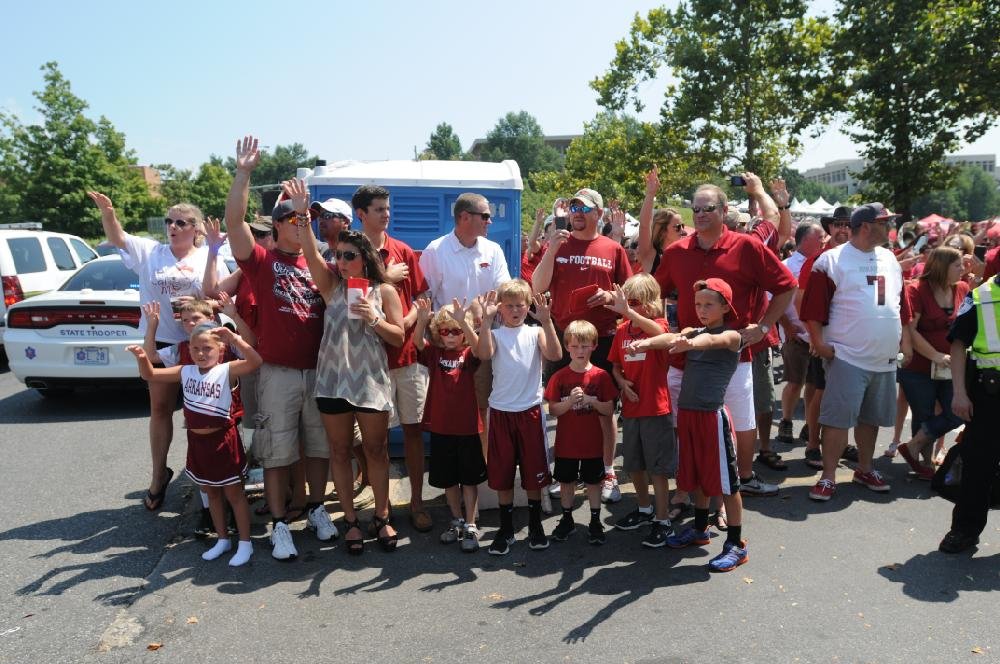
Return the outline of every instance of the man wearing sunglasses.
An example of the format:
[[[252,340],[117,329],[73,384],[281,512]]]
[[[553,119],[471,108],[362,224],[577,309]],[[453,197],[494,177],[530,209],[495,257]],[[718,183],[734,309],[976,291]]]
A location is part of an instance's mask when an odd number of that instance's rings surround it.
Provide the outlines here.
[[[737,446],[737,465],[742,493],[750,495],[775,495],[779,487],[762,481],[753,470],[757,423],[755,415],[751,348],[756,344],[767,343],[766,337],[795,295],[796,280],[773,252],[756,238],[728,230],[724,224],[729,202],[724,192],[716,185],[704,184],[696,190],[692,203],[695,234],[675,242],[665,249],[655,275],[662,292],[678,291],[678,319],[681,328],[700,326],[694,307],[694,283],[700,279],[721,278],[732,287],[734,310],[733,328],[741,331],[745,346],[741,353],[740,362],[725,395],[725,403],[732,416]],[[670,371],[672,381],[683,375],[682,371]],[[768,304],[766,293],[773,296]]]
[[[284,562],[298,556],[285,517],[291,466],[299,460],[300,445],[304,451],[306,480],[309,492],[307,509],[309,525],[323,542],[337,537],[338,533],[323,504],[329,470],[329,449],[321,417],[314,398],[317,357],[322,336],[325,305],[308,270],[299,239],[300,225],[311,233],[308,213],[299,214],[290,200],[279,201],[271,214],[276,240],[272,251],[255,243],[251,228],[245,221],[250,177],[260,160],[257,138],[247,136],[237,143],[236,172],[226,204],[225,219],[233,255],[249,281],[258,304],[259,352],[264,360],[258,375],[259,410],[254,438],[254,450],[264,469],[265,496],[272,516],[272,557]]]
[[[901,269],[895,255],[883,246],[896,216],[879,203],[869,203],[854,209],[850,218],[851,240],[819,256],[814,264],[802,302],[800,318],[807,324],[814,353],[826,361],[827,386],[820,405],[819,423],[823,426],[823,469],[821,477],[808,496],[813,500],[827,501],[836,493],[835,472],[842,453],[847,446],[848,430],[854,427],[859,457],[852,481],[880,493],[889,492],[890,486],[872,465],[878,427],[894,427],[896,407],[896,381],[897,355],[902,353],[904,365],[912,355],[908,324],[911,318]]]
[[[405,243],[392,237],[386,232],[390,221],[390,192],[379,185],[363,185],[353,194],[351,204],[361,223],[361,230],[379,253],[388,273],[398,266],[405,266],[405,276],[398,280],[390,279],[399,294],[402,306],[404,333],[404,344],[398,348],[386,344],[393,402],[390,425],[400,424],[403,432],[405,461],[411,490],[410,505],[410,521],[417,532],[427,532],[433,528],[433,522],[422,501],[425,453],[421,425],[428,383],[426,368],[419,364],[412,336],[417,313],[412,301],[428,291],[428,284],[419,265],[416,253]]]
[[[614,286],[623,284],[632,274],[629,256],[621,244],[601,234],[599,228],[604,209],[602,196],[596,190],[580,189],[569,201],[569,228],[556,231],[545,254],[532,275],[532,288],[535,293],[551,292],[552,312],[560,339],[567,325],[574,320],[587,320],[598,329],[598,342],[590,361],[610,373],[612,369],[608,356],[617,327],[617,314],[603,306],[612,303]],[[613,415],[600,417],[604,432],[604,453],[605,477],[602,483],[602,499],[608,502],[617,502],[621,496],[613,466],[616,431]],[[544,381],[571,361],[565,350],[561,361],[546,363]],[[595,286],[597,291],[588,294]]]
[[[352,211],[350,205],[338,198],[329,198],[321,202],[313,202],[310,207],[310,217],[317,222],[318,236],[325,246],[319,245],[320,252],[327,262],[334,263],[333,250],[337,245],[339,235],[341,231],[350,229],[352,217]]]

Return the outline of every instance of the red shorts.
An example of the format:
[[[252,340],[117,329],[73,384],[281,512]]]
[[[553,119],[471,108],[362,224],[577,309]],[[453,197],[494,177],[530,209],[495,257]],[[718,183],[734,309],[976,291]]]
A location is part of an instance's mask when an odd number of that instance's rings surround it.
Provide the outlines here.
[[[188,446],[185,472],[192,481],[202,486],[221,486],[241,483],[248,466],[246,454],[236,425],[207,434],[199,434],[188,430]]]
[[[736,465],[736,456],[733,438],[733,428],[728,409],[724,407],[716,411],[697,411],[680,408],[677,413],[678,457],[677,488],[689,493],[699,488],[705,496],[734,495],[739,489],[739,480]]]
[[[546,440],[543,414],[539,405],[525,411],[509,412],[489,408],[488,451],[487,464],[488,486],[497,491],[511,491],[514,486],[515,468],[520,467],[521,485],[525,490],[537,490],[549,485],[551,481],[546,453]]]

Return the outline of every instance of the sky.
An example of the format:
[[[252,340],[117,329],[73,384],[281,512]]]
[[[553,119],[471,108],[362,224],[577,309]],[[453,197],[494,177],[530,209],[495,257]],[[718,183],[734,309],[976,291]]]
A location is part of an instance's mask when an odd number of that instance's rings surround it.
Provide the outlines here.
[[[0,107],[27,122],[37,121],[32,92],[44,86],[39,66],[54,59],[76,95],[89,102],[89,117],[107,116],[144,164],[169,163],[182,168],[195,168],[212,154],[231,155],[238,137],[253,132],[265,147],[299,142],[326,160],[412,159],[439,122],[450,122],[466,150],[507,112],[524,110],[534,115],[547,135],[576,134],[600,111],[589,82],[606,71],[614,55],[614,43],[626,35],[634,15],[665,3],[648,1],[546,0],[391,2],[383,0],[278,3],[220,0],[151,3],[101,0],[82,4],[38,0],[7,4],[4,13],[8,29],[0,45]],[[805,138],[804,151],[793,165],[801,170],[857,155],[857,148],[833,126],[818,139]],[[639,118],[655,120],[666,77],[643,86],[646,109]],[[995,127],[975,144],[961,148],[960,153],[1000,154],[1000,128]],[[813,12],[830,13],[834,0],[816,0]]]

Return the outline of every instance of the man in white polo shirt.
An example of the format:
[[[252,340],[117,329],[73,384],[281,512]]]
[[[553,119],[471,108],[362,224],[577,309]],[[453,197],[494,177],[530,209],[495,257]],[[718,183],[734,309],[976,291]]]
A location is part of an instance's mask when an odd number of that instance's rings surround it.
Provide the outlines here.
[[[455,227],[453,232],[438,238],[429,243],[420,256],[419,264],[431,292],[433,306],[436,311],[456,298],[474,306],[478,297],[496,289],[500,284],[511,279],[506,259],[500,245],[486,238],[491,219],[490,203],[483,195],[463,192],[456,200],[454,206]],[[484,360],[475,374],[476,393],[484,426],[487,422],[488,397],[492,386],[492,363]],[[482,434],[485,451],[486,429]]]

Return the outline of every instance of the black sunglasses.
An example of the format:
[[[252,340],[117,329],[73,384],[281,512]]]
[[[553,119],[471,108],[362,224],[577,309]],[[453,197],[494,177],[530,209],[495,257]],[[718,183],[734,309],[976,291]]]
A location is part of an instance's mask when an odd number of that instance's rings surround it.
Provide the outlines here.
[[[691,207],[692,212],[696,214],[703,212],[708,213],[714,212],[719,206],[715,204],[710,204],[705,206],[700,207],[696,206]]]
[[[176,220],[168,217],[164,219],[165,226],[173,226],[179,229],[183,229],[189,225],[194,226],[195,224],[194,220],[188,220],[180,219]]]
[[[468,211],[468,215],[469,214],[473,216],[478,216],[484,221],[489,221],[491,218],[491,212],[484,212]]]
[[[254,238],[258,239],[262,239],[273,236],[271,231],[266,231],[252,230],[252,234]]]
[[[353,251],[349,250],[345,251],[335,250],[334,255],[336,260],[341,260],[352,261],[361,256],[360,252]]]
[[[328,220],[336,218],[339,218],[345,221],[351,221],[343,215],[339,213],[335,212],[324,211],[319,214],[320,219]]]

